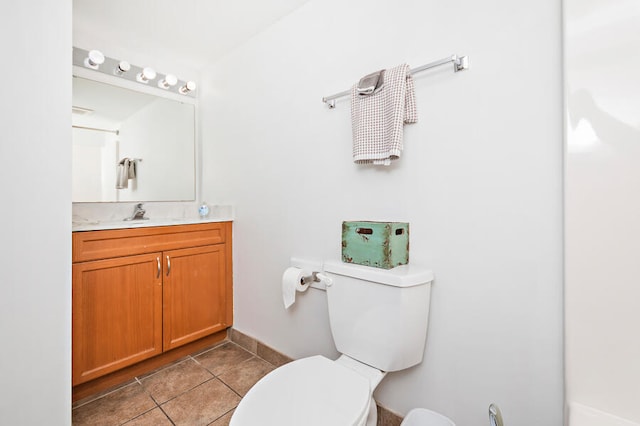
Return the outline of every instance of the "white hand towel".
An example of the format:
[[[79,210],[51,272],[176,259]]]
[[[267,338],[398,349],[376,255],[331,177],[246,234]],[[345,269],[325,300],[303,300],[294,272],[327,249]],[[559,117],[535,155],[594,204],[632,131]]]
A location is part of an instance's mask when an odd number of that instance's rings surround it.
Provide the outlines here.
[[[135,159],[129,159],[129,161],[128,168],[125,163],[125,167],[127,168],[127,175],[128,179],[135,179],[136,177],[136,167],[137,167]]]
[[[404,64],[384,71],[384,86],[377,92],[370,95],[358,95],[356,83],[351,89],[351,110],[353,137],[353,158],[355,163],[362,164],[373,163],[371,164],[389,165],[391,161],[399,158],[403,149],[403,128],[405,123],[417,123],[417,113],[413,81],[408,64]]]
[[[119,162],[117,166],[116,185],[116,189],[124,189],[128,187],[128,180],[130,176],[130,162],[129,158],[124,158]]]

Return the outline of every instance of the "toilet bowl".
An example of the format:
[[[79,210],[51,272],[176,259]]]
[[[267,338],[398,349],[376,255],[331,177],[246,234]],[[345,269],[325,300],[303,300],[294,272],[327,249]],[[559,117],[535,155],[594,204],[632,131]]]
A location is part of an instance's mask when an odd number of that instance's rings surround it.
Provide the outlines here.
[[[233,416],[230,425],[303,425],[307,426],[352,425],[364,426],[369,413],[371,401],[370,383],[364,376],[337,362],[321,356],[315,356],[294,361],[279,368],[257,382],[241,401]]]
[[[455,426],[454,422],[445,416],[427,409],[422,408],[418,408],[410,411],[401,423],[401,426]]]
[[[285,426],[375,426],[377,418],[373,391],[388,372],[405,369],[422,362],[426,338],[432,271],[423,268],[406,265],[387,270],[337,262],[324,263],[324,273],[332,279],[326,288],[331,330],[340,358],[333,360],[317,355],[297,360],[277,368],[258,381],[241,400],[230,421],[230,426],[278,425]]]

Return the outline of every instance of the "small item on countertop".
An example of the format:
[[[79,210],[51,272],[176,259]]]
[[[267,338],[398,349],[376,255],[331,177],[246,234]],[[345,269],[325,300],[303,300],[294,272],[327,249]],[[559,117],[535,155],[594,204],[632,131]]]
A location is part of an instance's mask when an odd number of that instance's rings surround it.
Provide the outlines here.
[[[208,206],[204,201],[200,206],[198,210],[199,214],[199,216],[203,219],[208,217],[210,211]]]

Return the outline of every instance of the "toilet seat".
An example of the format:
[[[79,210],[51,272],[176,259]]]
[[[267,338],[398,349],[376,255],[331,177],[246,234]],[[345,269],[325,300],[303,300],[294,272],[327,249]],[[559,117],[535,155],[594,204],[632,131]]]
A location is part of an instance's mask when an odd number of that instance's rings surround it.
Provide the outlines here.
[[[294,361],[278,368],[265,376],[253,386],[241,401],[231,419],[230,426],[276,425],[281,426],[291,426],[364,425],[368,416],[371,397],[369,380],[352,370],[340,364],[318,355]]]

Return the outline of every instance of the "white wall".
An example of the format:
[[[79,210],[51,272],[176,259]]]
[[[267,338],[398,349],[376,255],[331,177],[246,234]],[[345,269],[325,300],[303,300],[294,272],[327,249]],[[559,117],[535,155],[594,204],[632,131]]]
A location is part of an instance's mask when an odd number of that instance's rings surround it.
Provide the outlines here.
[[[640,191],[640,88],[638,81],[640,70],[638,28],[640,24],[640,6],[637,1],[565,0],[565,90],[567,109],[566,142],[566,366],[567,401],[571,404],[572,419],[576,403],[599,411],[598,424],[621,424],[608,414],[640,423],[640,294],[638,283],[640,243],[640,203],[637,198]]]
[[[195,198],[195,147],[193,142],[195,137],[194,105],[171,102],[158,98],[133,114],[121,123],[119,137],[120,143],[118,156],[122,158],[126,157],[143,159],[136,164],[137,172],[136,179],[130,180],[128,188],[118,191],[120,201],[149,200],[179,200]]]
[[[74,128],[72,131],[73,136],[72,157],[72,199],[77,199],[81,200],[85,197],[95,197],[98,193],[101,200],[102,198],[102,173],[95,173],[102,170],[103,156],[105,152],[107,136],[101,132],[97,132]]]
[[[117,136],[111,133],[99,132],[76,128],[72,128],[72,200],[86,200],[90,199],[111,200],[117,196],[115,187],[116,177],[116,170],[118,145]]]
[[[5,60],[2,73],[5,82],[0,99],[0,156],[2,163],[0,170],[2,207],[0,211],[0,241],[1,247],[0,268],[2,272],[0,304],[0,339],[2,346],[0,353],[0,421],[6,425],[71,424],[71,222],[71,49],[71,1],[32,0],[4,5],[0,20],[0,47]]]
[[[407,371],[388,375],[375,394],[381,404],[404,415],[413,406],[429,407],[450,417],[460,425],[488,424],[487,407],[492,401],[500,405],[507,424],[523,426],[562,424],[562,238],[561,9],[557,1],[526,2],[457,0],[446,2],[407,0],[396,2],[353,0],[311,1],[204,72],[201,96],[204,176],[203,198],[236,205],[234,240],[235,327],[292,357],[319,353],[336,356],[328,325],[325,293],[313,290],[302,295],[290,311],[283,310],[279,281],[292,256],[336,258],[340,255],[340,221],[361,219],[410,221],[411,227],[411,261],[429,266],[435,273],[425,362]],[[406,61],[414,67],[455,53],[469,55],[472,69],[455,75],[449,66],[416,76],[419,123],[406,128],[404,157],[389,168],[357,166],[351,162],[351,133],[348,101],[339,101],[335,110],[327,110],[320,98],[346,89],[362,75]]]

